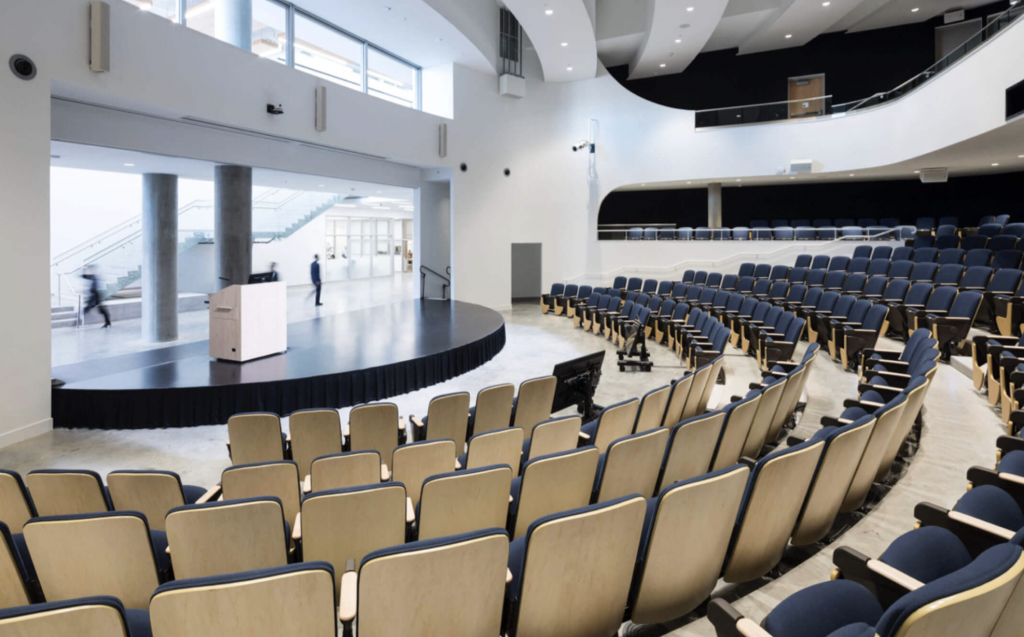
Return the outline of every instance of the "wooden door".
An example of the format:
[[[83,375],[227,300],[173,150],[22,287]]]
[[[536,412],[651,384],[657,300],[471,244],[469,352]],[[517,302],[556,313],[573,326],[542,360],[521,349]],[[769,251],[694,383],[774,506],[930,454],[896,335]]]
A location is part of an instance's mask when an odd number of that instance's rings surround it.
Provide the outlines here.
[[[814,76],[815,77],[789,78],[788,99],[791,101],[789,105],[789,118],[823,115],[825,110],[824,95],[824,75]]]

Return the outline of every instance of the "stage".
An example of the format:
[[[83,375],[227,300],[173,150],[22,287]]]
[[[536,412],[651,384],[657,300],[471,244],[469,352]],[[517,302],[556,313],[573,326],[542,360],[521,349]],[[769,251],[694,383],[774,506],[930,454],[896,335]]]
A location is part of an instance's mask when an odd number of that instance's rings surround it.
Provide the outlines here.
[[[52,368],[52,377],[66,383],[51,390],[54,427],[73,428],[125,429],[223,424],[233,414],[252,411],[269,411],[284,415],[301,408],[326,407],[340,408],[381,400],[434,385],[481,366],[501,351],[506,341],[502,315],[482,306],[454,301],[424,301],[418,299],[288,324],[288,352],[240,364],[210,358],[208,340]]]

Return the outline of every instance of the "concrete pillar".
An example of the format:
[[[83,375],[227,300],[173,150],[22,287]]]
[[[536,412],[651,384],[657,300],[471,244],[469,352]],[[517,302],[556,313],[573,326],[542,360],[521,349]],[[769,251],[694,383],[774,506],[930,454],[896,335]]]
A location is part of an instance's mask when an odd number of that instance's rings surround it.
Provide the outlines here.
[[[252,171],[250,167],[220,165],[215,167],[215,211],[214,228],[215,260],[217,281],[220,289],[236,284],[245,284],[251,271],[252,255]]]
[[[251,52],[252,42],[252,0],[215,0],[215,38]]]
[[[177,175],[148,173],[143,175],[142,240],[142,294],[141,298],[143,337],[148,342],[166,342],[178,339],[178,293],[177,280],[178,230]]]
[[[722,228],[722,183],[708,183],[708,228]]]

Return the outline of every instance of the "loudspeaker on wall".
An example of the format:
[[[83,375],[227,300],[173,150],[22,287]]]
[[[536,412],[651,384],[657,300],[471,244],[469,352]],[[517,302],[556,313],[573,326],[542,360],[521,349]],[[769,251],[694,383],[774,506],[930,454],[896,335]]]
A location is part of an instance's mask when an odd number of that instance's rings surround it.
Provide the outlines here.
[[[89,65],[90,70],[94,72],[110,72],[110,7],[108,3],[98,0],[94,0],[89,3],[90,46]]]
[[[322,132],[327,129],[327,98],[326,87],[321,86],[315,88],[315,131]]]

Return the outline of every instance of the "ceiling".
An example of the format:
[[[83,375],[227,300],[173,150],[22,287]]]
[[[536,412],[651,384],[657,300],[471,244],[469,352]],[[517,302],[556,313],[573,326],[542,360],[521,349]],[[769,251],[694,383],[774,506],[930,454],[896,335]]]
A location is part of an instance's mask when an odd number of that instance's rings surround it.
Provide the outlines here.
[[[59,167],[131,174],[157,173],[174,174],[183,179],[210,181],[214,180],[214,163],[192,159],[151,154],[119,149],[51,141],[51,167]],[[398,211],[413,207],[414,189],[258,168],[253,168],[253,185],[258,186],[342,194],[347,199],[338,207],[358,209],[343,214],[367,210],[377,210],[382,203]]]
[[[823,33],[864,31],[927,21],[951,10],[971,8],[991,4],[994,0],[596,0],[596,27],[598,56],[606,67],[630,64],[629,79],[682,72],[698,53],[736,48],[739,55],[802,46]]]

